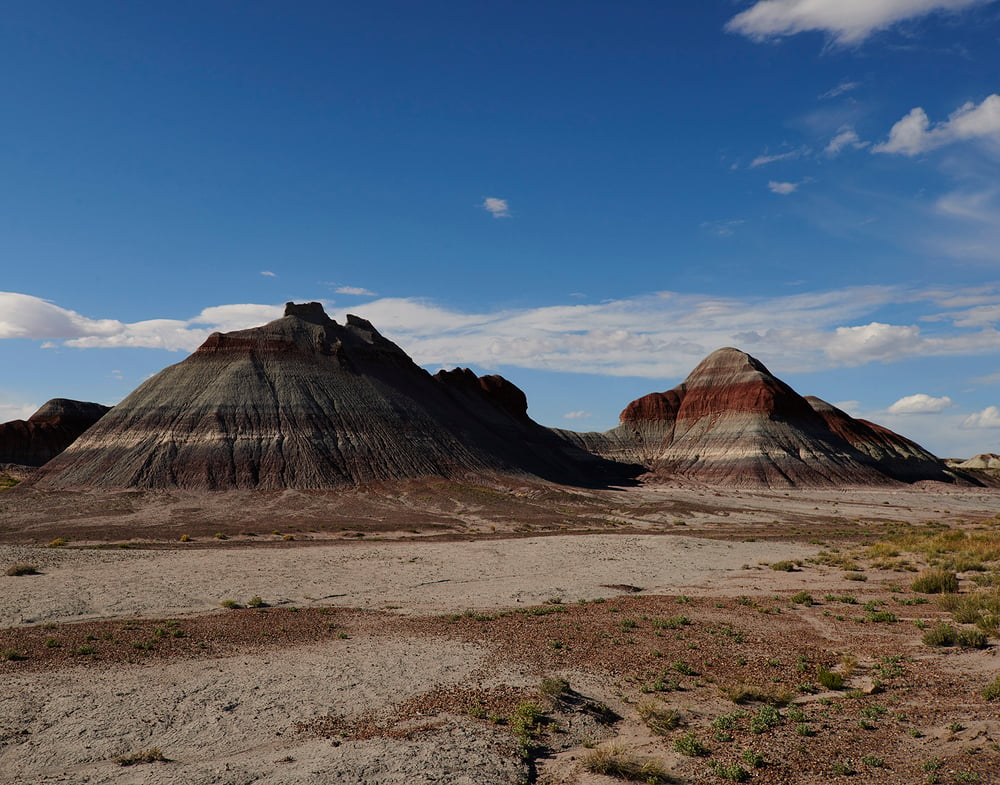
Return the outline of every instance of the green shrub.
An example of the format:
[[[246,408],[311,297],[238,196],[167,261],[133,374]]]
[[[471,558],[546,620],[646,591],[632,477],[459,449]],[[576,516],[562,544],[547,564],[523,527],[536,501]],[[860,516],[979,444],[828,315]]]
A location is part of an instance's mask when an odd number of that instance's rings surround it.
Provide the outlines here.
[[[807,591],[800,591],[790,597],[790,601],[794,604],[800,604],[810,606],[814,604],[813,598]]]
[[[988,638],[986,634],[980,630],[975,628],[963,628],[958,631],[957,642],[959,646],[966,648],[985,649],[988,645]]]
[[[788,572],[795,571],[797,568],[794,562],[786,560],[771,563],[771,569],[775,571],[784,571]]]
[[[957,593],[959,586],[957,576],[953,571],[937,568],[930,568],[920,573],[911,585],[913,591],[926,594],[932,594]]]
[[[760,708],[755,716],[752,717],[750,723],[750,729],[752,733],[759,734],[766,732],[768,730],[781,724],[782,720],[780,713],[774,706],[766,705]]]
[[[817,681],[825,688],[831,690],[837,690],[842,689],[844,682],[844,677],[840,674],[832,671],[820,665],[817,670]]]
[[[692,757],[707,757],[711,752],[708,748],[699,741],[693,732],[689,732],[680,736],[674,740],[674,747],[676,751],[684,755]]]
[[[994,681],[983,690],[982,695],[985,700],[990,701],[995,701],[1000,700],[1000,675]]]
[[[0,660],[5,661],[19,661],[27,659],[28,656],[14,649],[2,649],[0,652]]]
[[[735,782],[745,782],[749,780],[751,775],[738,763],[723,764],[713,760],[709,765],[711,769],[718,777]]]
[[[247,606],[250,608],[261,608],[268,607],[268,605],[259,595],[255,595],[248,601]]]
[[[231,609],[238,609],[242,607],[236,600],[232,599],[226,599],[220,602],[220,606],[224,608]]]
[[[753,768],[762,768],[765,764],[765,760],[763,755],[755,750],[748,748],[743,751],[741,756],[744,762]]]
[[[932,628],[924,632],[922,639],[924,643],[929,646],[952,646],[956,644],[958,640],[958,632],[954,626],[945,622],[940,622]]]

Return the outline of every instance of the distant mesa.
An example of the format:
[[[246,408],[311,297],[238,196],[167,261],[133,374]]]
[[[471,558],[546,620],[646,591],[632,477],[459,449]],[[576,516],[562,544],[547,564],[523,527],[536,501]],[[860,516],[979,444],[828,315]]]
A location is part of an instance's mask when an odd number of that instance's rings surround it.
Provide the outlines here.
[[[983,453],[966,460],[952,460],[947,462],[954,468],[967,471],[980,472],[984,473],[988,476],[996,477],[1000,475],[1000,456],[992,453]]]
[[[577,448],[528,418],[525,393],[500,376],[479,377],[466,368],[430,375],[362,318],[350,315],[343,326],[327,316],[320,303],[287,304],[284,316],[261,327],[212,335],[191,356],[148,379],[73,445],[38,472],[30,484],[39,489],[81,488],[316,489],[355,486],[414,477],[435,476],[458,479],[487,475],[512,474],[570,484],[598,484],[628,480],[640,467],[625,467]]]
[[[629,404],[621,414],[619,426],[607,432],[581,434],[561,430],[556,432],[573,444],[610,459],[640,463],[655,476],[680,478],[732,486],[794,486],[879,485],[926,480],[953,482],[965,478],[948,469],[943,462],[913,442],[878,425],[854,418],[817,398],[803,398],[756,359],[734,347],[716,350],[701,362],[681,384],[669,391],[647,395]]]
[[[98,421],[111,408],[100,404],[57,398],[48,401],[26,420],[16,420],[0,424],[0,464],[12,464],[38,468],[63,451],[84,432]]]

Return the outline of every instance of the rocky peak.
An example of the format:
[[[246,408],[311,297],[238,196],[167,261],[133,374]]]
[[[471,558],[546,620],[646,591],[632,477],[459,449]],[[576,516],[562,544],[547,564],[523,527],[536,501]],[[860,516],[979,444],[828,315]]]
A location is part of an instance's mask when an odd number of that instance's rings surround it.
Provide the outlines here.
[[[311,302],[298,304],[293,302],[288,302],[285,304],[284,317],[295,317],[307,322],[324,326],[337,324],[326,313],[321,303],[317,302]]]

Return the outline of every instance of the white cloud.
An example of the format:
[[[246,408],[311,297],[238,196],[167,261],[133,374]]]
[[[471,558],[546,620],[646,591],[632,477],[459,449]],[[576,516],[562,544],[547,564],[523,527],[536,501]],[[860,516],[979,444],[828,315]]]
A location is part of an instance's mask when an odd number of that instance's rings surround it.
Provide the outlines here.
[[[768,187],[773,193],[781,195],[788,195],[796,191],[801,184],[799,183],[773,181],[769,181]]]
[[[0,292],[0,338],[50,339],[49,346],[59,345],[53,341],[63,341],[66,346],[81,348],[134,347],[192,351],[214,331],[229,331],[254,326],[281,316],[284,307],[252,304],[225,305],[207,308],[194,318],[186,320],[156,319],[127,323],[112,319],[91,319],[37,297],[11,292]]]
[[[833,359],[845,365],[860,365],[873,361],[884,361],[912,355],[921,341],[920,328],[912,325],[893,325],[875,322],[860,326],[837,327],[825,348],[826,354]]]
[[[502,218],[510,216],[508,200],[494,197],[486,197],[482,204],[483,208],[490,213],[496,218]]]
[[[265,270],[260,272],[261,277],[262,276],[271,277],[277,277],[275,273],[274,272]]]
[[[336,294],[355,296],[375,296],[376,293],[365,288],[349,286],[342,286],[335,289]]]
[[[0,339],[11,338],[61,339],[89,335],[112,335],[121,329],[121,323],[115,320],[95,320],[86,318],[75,312],[61,308],[46,300],[29,295],[9,292],[0,292]]]
[[[797,159],[809,152],[809,148],[798,148],[798,149],[776,154],[769,154],[765,153],[758,156],[751,161],[749,168],[753,169],[779,161]]]
[[[563,417],[570,420],[585,419],[592,417],[592,414],[589,412],[581,410],[569,412],[564,414]]]
[[[728,32],[740,33],[758,42],[809,31],[820,31],[829,34],[835,42],[844,45],[858,44],[874,32],[886,29],[899,22],[941,11],[957,11],[993,0],[759,0],[750,8],[737,15],[726,24]]]
[[[953,400],[947,396],[937,398],[920,393],[901,398],[888,407],[888,413],[900,415],[939,413],[953,406]]]
[[[968,416],[962,423],[963,428],[977,429],[982,428],[1000,428],[1000,409],[996,406],[989,406],[979,412],[975,413]]]
[[[849,146],[855,149],[860,149],[868,146],[868,142],[861,141],[855,130],[849,126],[843,126],[831,140],[824,150],[827,155],[833,157],[837,155]]]
[[[991,139],[1000,143],[1000,95],[990,94],[978,105],[968,102],[952,113],[946,121],[931,125],[928,115],[922,107],[914,108],[891,128],[888,140],[871,148],[873,153],[893,153],[912,156],[955,142],[979,139]]]

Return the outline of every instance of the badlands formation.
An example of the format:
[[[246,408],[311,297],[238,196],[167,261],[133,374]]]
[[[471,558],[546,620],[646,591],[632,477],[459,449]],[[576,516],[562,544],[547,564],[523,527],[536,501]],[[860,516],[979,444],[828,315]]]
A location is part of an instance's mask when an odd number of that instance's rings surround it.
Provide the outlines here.
[[[109,411],[109,407],[99,404],[82,402],[65,399],[54,399],[47,402],[26,420],[16,420],[0,424],[0,465],[9,464],[31,467],[40,467],[64,450],[84,432]]]
[[[523,392],[506,380],[461,369],[429,375],[361,318],[337,325],[317,304],[289,305],[284,317],[262,327],[213,336],[190,357],[151,378],[45,465],[40,447],[9,453],[28,478],[0,496],[0,785],[63,783],[280,785],[612,785],[626,781],[687,784],[996,783],[1000,764],[1000,505],[990,460],[952,468],[906,438],[792,390],[752,357],[732,348],[711,353],[680,386],[629,403],[618,427],[604,433],[553,432],[530,420]],[[0,433],[2,449],[79,409],[64,401]]]

